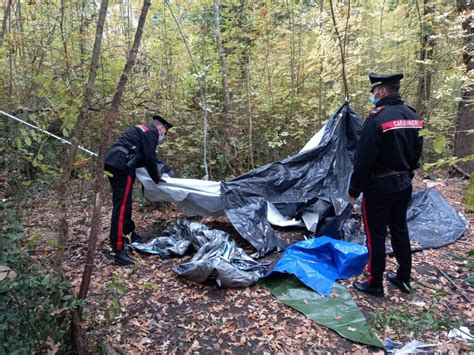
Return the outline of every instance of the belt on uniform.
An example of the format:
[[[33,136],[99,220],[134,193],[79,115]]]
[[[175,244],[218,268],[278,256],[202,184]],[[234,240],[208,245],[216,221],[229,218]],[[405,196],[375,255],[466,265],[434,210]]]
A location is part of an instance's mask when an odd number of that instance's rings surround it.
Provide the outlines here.
[[[398,175],[408,174],[408,171],[404,171],[386,170],[388,171],[383,171],[375,173],[375,178],[379,178]]]
[[[122,152],[128,155],[130,153],[128,149],[126,147],[119,145],[113,147],[112,146],[111,151],[115,151],[117,150]]]

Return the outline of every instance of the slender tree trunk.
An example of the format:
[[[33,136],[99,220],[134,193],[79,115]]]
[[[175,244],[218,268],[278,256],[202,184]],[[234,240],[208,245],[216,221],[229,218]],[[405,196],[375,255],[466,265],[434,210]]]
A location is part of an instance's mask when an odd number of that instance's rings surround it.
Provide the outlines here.
[[[319,70],[319,77],[318,100],[318,121],[320,127],[323,115],[323,80],[322,78],[324,70],[324,61],[321,55]],[[321,42],[323,31],[323,15],[324,5],[323,7],[324,1],[320,0],[320,4],[319,25],[319,32],[318,51],[319,55],[321,52],[322,40]]]
[[[102,0],[98,18],[94,46],[91,61],[88,81],[84,92],[83,103],[76,123],[74,128],[70,146],[63,164],[63,168],[60,180],[58,186],[58,200],[59,206],[58,211],[59,225],[58,246],[55,257],[55,271],[62,275],[62,265],[64,257],[64,250],[68,234],[67,211],[67,191],[70,179],[72,168],[76,154],[77,148],[83,132],[85,124],[88,120],[88,114],[95,87],[95,82],[98,66],[104,27],[108,6],[108,0]]]
[[[4,13],[2,25],[2,29],[0,35],[0,47],[4,46],[3,45],[3,41],[5,34],[7,30],[7,23],[9,22],[12,4],[13,2],[13,0],[8,0]]]
[[[435,6],[432,0],[423,0],[423,15],[420,11],[418,1],[416,1],[416,4],[420,20],[420,30],[419,75],[417,93],[417,101],[416,105],[420,115],[425,118],[429,111],[429,104],[431,91],[432,73],[432,65],[431,63],[433,56],[435,41],[432,37],[432,33],[433,31],[431,25],[427,24],[426,18],[435,12]]]
[[[70,70],[69,57],[68,55],[67,42],[66,36],[64,28],[64,22],[66,14],[66,0],[61,0],[60,13],[60,25],[59,23],[60,28],[61,38],[64,52],[66,69],[66,78],[68,79],[69,74]]]
[[[199,86],[201,99],[202,101],[199,105],[202,110],[204,115],[203,134],[203,164],[205,172],[204,180],[209,180],[209,174],[207,158],[208,150],[208,114],[209,110],[207,107],[206,83],[204,77],[204,82],[202,82],[195,61],[188,44],[185,36],[181,28],[180,24],[173,11],[169,2],[165,1],[174,20],[177,26],[191,61]]]
[[[342,75],[344,91],[345,97],[348,98],[349,94],[346,72],[346,44],[345,44],[347,36],[345,36],[344,42],[340,34],[337,25],[335,17],[333,5],[333,1],[329,0],[331,14],[336,35],[338,39],[338,43],[340,51],[342,68]],[[350,13],[348,10],[347,23],[350,15]],[[350,10],[350,0],[348,0],[348,6]]]
[[[226,141],[227,147],[226,151],[230,151],[230,167],[234,176],[240,175],[242,171],[242,165],[239,159],[237,149],[235,145],[233,133],[233,123],[230,106],[231,106],[230,95],[228,80],[228,69],[226,63],[224,49],[222,43],[222,38],[220,22],[220,0],[214,0],[215,31],[217,39],[217,45],[219,58],[220,70],[222,78],[222,85],[224,100],[223,104],[226,127]]]
[[[455,139],[454,146],[454,155],[458,157],[463,157],[469,155],[474,154],[474,139],[472,134],[468,135],[466,130],[474,130],[474,85],[471,83],[462,89],[462,100],[459,104],[458,108]],[[474,48],[473,40],[474,32],[474,2],[471,0],[458,0],[458,10],[465,17],[462,24],[465,48],[463,56],[463,61],[466,66],[467,73],[474,73],[474,59],[472,55]],[[464,162],[459,164],[462,169],[469,173],[474,173],[474,161]]]
[[[111,104],[111,108],[104,119],[101,135],[101,140],[99,148],[99,154],[96,162],[94,186],[94,206],[91,224],[91,228],[88,246],[86,261],[79,293],[79,299],[85,299],[87,295],[94,266],[94,261],[101,218],[102,195],[102,187],[104,179],[104,168],[105,154],[109,143],[112,126],[117,118],[120,102],[130,73],[132,68],[135,63],[143,32],[144,25],[151,2],[150,0],[144,0],[136,31],[134,40],[125,65],[120,78]]]
[[[249,131],[249,148],[250,164],[252,169],[256,168],[255,167],[253,151],[253,127],[252,104],[251,100],[250,79],[250,74],[249,70],[250,64],[250,56],[248,56],[248,60],[245,69],[246,92],[247,102],[247,115]]]

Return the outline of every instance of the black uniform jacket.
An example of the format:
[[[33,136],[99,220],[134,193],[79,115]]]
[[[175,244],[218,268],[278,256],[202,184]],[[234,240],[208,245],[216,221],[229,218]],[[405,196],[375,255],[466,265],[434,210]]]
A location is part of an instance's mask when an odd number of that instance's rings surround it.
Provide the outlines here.
[[[126,171],[134,171],[134,168],[145,167],[153,181],[158,182],[160,177],[157,166],[156,150],[159,140],[159,135],[155,124],[151,123],[136,126],[129,129],[121,135],[107,153],[105,164],[106,168],[110,167],[117,170]]]
[[[418,133],[424,124],[415,110],[404,104],[399,95],[390,95],[381,99],[365,121],[358,147],[354,169],[350,182],[349,195],[356,198],[363,192],[367,195],[402,191],[410,186],[414,170],[419,167],[418,163],[422,150],[423,140]]]

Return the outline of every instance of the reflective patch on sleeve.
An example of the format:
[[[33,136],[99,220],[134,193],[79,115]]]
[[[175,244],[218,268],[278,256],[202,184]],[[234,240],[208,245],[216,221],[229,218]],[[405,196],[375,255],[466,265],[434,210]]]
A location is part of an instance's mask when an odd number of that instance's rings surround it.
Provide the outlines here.
[[[144,132],[144,133],[148,131],[150,129],[145,125],[138,125],[137,128],[138,128]]]
[[[396,129],[422,129],[423,127],[423,121],[421,120],[411,120],[401,119],[399,120],[395,120],[383,123],[381,126],[383,132]]]

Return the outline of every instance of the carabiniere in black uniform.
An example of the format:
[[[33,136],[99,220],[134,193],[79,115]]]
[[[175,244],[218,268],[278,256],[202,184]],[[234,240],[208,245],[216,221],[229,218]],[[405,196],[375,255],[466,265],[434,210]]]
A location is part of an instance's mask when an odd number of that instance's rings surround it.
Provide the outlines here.
[[[135,173],[135,169],[141,167],[145,167],[153,181],[156,183],[163,181],[160,176],[157,165],[156,150],[159,140],[159,133],[155,123],[149,123],[136,126],[129,129],[121,136],[118,139],[110,149],[107,154],[105,162],[105,170],[110,173],[109,180],[112,187],[113,195],[113,207],[110,234],[110,239],[112,247],[116,254],[124,249],[125,241],[124,236],[132,233],[132,242],[135,234],[135,224],[132,218],[132,188],[136,177]],[[164,120],[161,116],[157,115],[154,119],[165,125],[168,130],[173,126]]]
[[[380,99],[365,121],[358,147],[354,169],[350,182],[349,195],[356,199],[363,192],[362,213],[367,239],[367,245],[369,254],[368,269],[369,274],[368,285],[356,282],[354,286],[361,291],[383,297],[383,274],[385,270],[385,241],[388,226],[390,230],[392,247],[399,266],[396,276],[388,273],[387,278],[404,292],[409,292],[409,282],[411,270],[411,250],[406,219],[407,206],[411,198],[412,188],[411,180],[415,169],[419,167],[418,163],[421,155],[423,142],[418,133],[422,126],[422,121],[415,110],[404,104],[399,94],[389,94]],[[372,83],[372,90],[379,85],[399,81],[404,74],[398,74],[381,76],[371,73],[369,77]]]

